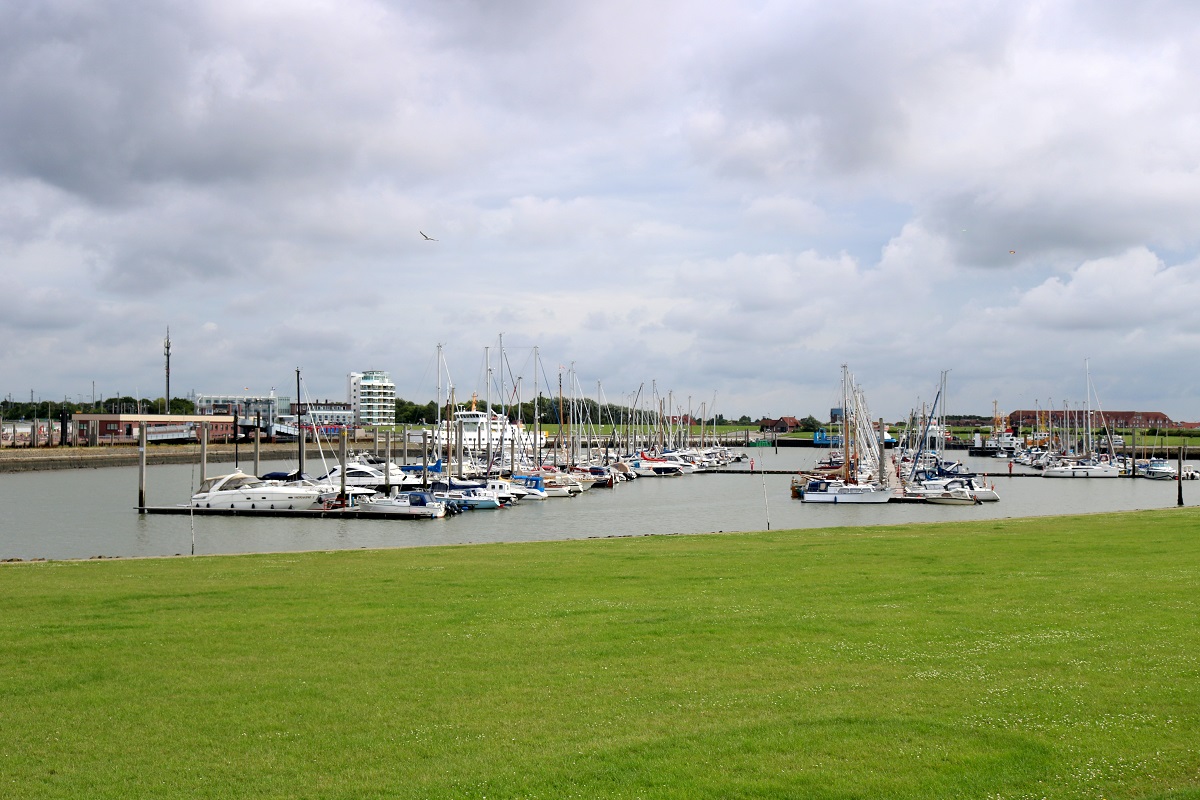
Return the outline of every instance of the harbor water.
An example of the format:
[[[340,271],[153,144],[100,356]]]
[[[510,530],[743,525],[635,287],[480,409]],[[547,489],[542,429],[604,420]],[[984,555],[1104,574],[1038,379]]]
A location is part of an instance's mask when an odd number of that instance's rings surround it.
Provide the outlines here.
[[[435,520],[257,518],[241,516],[142,515],[137,512],[138,473],[134,466],[0,474],[0,559],[78,559],[399,547],[498,542],[540,541],[599,537],[795,529],[1070,514],[1175,507],[1179,485],[1172,481],[1132,480],[1056,480],[1034,477],[1018,465],[1009,478],[1007,460],[964,458],[971,469],[996,474],[985,479],[999,491],[1001,502],[967,506],[913,504],[847,505],[804,504],[790,496],[790,474],[764,474],[758,470],[796,470],[812,466],[822,451],[804,448],[749,448],[756,472],[745,462],[733,465],[724,472],[630,481],[611,489],[594,489],[572,499],[557,498]],[[170,506],[185,503],[199,482],[199,465],[162,465],[147,468],[147,506]],[[1184,482],[1184,503],[1195,506],[1200,495],[1200,483]],[[295,468],[294,462],[264,462],[260,471]],[[209,464],[209,475],[229,472],[230,464]]]

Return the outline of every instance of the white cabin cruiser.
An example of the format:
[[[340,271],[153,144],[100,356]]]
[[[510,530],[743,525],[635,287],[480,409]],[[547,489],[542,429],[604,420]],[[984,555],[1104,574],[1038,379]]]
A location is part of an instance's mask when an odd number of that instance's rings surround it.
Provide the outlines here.
[[[386,465],[391,467],[390,476],[384,472],[385,465],[351,461],[345,465],[345,484],[349,487],[367,488],[377,492],[387,492],[389,481],[392,488],[402,488],[411,489],[419,487],[421,483],[419,475],[402,470],[394,464]],[[340,486],[342,481],[343,465],[337,464],[327,474],[318,479],[319,482]]]
[[[1058,464],[1047,466],[1043,472],[1043,477],[1048,478],[1115,478],[1120,477],[1120,471],[1116,465],[1108,461],[1097,461],[1093,459],[1066,460]]]
[[[1152,458],[1144,465],[1139,465],[1138,469],[1138,473],[1141,477],[1158,480],[1175,480],[1178,476],[1178,472],[1175,466],[1165,459],[1161,458]]]
[[[190,505],[195,508],[222,508],[252,510],[285,510],[308,509],[319,503],[326,488],[310,482],[283,482],[267,481],[237,470],[229,474],[207,478],[191,498]]]

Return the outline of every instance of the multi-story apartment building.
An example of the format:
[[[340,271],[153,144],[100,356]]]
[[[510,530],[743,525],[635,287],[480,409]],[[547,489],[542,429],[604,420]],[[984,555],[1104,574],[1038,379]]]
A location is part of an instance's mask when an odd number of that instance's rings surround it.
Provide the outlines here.
[[[366,371],[361,373],[353,372],[348,375],[348,399],[354,414],[355,422],[360,425],[395,425],[395,384],[391,381],[388,373],[383,371]]]

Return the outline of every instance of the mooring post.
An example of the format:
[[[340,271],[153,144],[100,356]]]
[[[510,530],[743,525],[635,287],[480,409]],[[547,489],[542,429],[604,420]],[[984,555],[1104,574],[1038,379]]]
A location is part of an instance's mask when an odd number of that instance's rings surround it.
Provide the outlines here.
[[[303,476],[305,468],[305,431],[301,423],[301,416],[298,412],[296,419],[298,451],[298,462],[297,477]]]
[[[200,461],[200,482],[204,483],[207,478],[206,470],[207,466],[207,450],[209,434],[209,427],[210,423],[206,421],[201,424]]]
[[[428,489],[429,482],[428,471],[429,466],[428,461],[429,454],[428,445],[428,437],[429,431],[426,429],[422,429],[422,469],[423,489]]]
[[[253,471],[255,476],[260,475],[260,454],[261,428],[256,426],[254,430]]]
[[[464,432],[464,423],[462,419],[458,419],[456,427],[456,435],[457,439],[455,452],[457,460],[457,477],[463,478],[464,474],[463,470],[464,450],[464,444],[463,440]]]
[[[1181,444],[1178,451],[1177,486],[1177,507],[1181,507],[1184,505],[1182,485],[1183,487],[1183,458],[1184,448]]]
[[[344,506],[347,504],[346,489],[347,455],[348,432],[344,427],[340,433],[339,448],[340,470],[341,483],[340,484],[340,495]]]
[[[146,459],[147,437],[147,427],[144,419],[139,425],[139,474],[138,507],[139,513],[145,514],[146,504]]]
[[[882,485],[886,487],[890,486],[890,474],[885,472],[886,464],[885,460],[884,425],[884,420],[880,417],[878,431],[878,453],[879,473],[878,478]]]
[[[391,496],[392,490],[391,474],[392,472],[392,438],[393,432],[389,429],[385,434],[385,459],[384,463],[385,479],[385,489],[387,496]]]

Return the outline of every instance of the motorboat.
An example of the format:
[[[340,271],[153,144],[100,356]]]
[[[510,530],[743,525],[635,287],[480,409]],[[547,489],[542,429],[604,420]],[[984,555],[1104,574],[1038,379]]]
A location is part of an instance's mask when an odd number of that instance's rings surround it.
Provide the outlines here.
[[[325,487],[309,481],[293,482],[266,481],[259,477],[237,470],[231,473],[208,478],[202,482],[197,492],[193,494],[190,503],[192,508],[223,508],[249,510],[285,510],[308,509],[320,504]]]
[[[421,483],[422,466],[418,465],[414,466],[400,465],[367,451],[361,451],[351,456],[347,462],[347,467],[360,466],[371,467],[390,477],[392,486],[410,490],[418,488]],[[430,467],[430,471],[440,471],[441,466],[440,462]]]
[[[543,487],[548,497],[573,497],[583,493],[584,489],[582,483],[569,474],[556,472],[548,472],[543,475]]]
[[[526,497],[530,493],[524,487],[502,478],[488,478],[484,488],[495,493],[502,504],[508,505],[518,502]]]
[[[677,451],[669,451],[662,454],[661,459],[663,462],[676,465],[682,474],[692,474],[699,471],[703,471],[703,467],[699,465],[694,461],[689,459],[685,454]]]
[[[619,480],[626,481],[634,480],[639,476],[626,461],[619,460],[611,463],[611,468]]]
[[[679,465],[660,459],[649,457],[643,453],[627,461],[630,467],[639,477],[670,477],[682,475],[683,471]]]
[[[952,488],[948,488],[941,491],[931,491],[922,498],[928,503],[950,505],[972,505],[981,503],[965,487],[959,486]]]
[[[420,491],[400,491],[388,496],[378,496],[359,502],[358,509],[365,513],[408,518],[440,518],[445,516],[447,511],[446,504],[438,500],[431,493]]]
[[[444,502],[457,504],[471,510],[494,509],[502,507],[502,503],[495,493],[479,487],[471,487],[459,489],[448,489],[440,491],[434,491],[433,497]]]
[[[401,470],[394,464],[389,465],[390,475],[384,471],[384,465],[369,464],[364,462],[348,462],[344,469],[346,487],[366,488],[376,492],[387,492],[389,487],[396,488],[416,488],[420,483],[420,479],[416,474]],[[317,481],[339,487],[343,480],[343,465],[337,464]]]
[[[906,488],[904,493],[905,497],[929,500],[931,496],[964,490],[973,501],[984,502],[999,502],[999,495],[995,490],[994,486],[989,487],[977,478],[943,478],[919,481]]]
[[[610,466],[591,465],[586,468],[586,472],[593,480],[593,487],[614,488],[617,482],[621,479],[617,470]]]
[[[1120,471],[1117,466],[1109,461],[1100,461],[1089,459],[1067,460],[1046,467],[1041,475],[1046,478],[1116,478],[1120,476]]]
[[[1152,458],[1144,465],[1138,465],[1138,474],[1142,477],[1157,480],[1174,480],[1178,478],[1177,468],[1164,458]]]
[[[522,490],[526,492],[524,499],[535,500],[545,500],[548,496],[545,486],[543,477],[540,475],[523,475],[513,474],[510,479],[511,483],[515,486],[519,486]]]
[[[800,500],[807,503],[860,504],[886,503],[891,499],[892,491],[876,483],[853,484],[839,479],[811,478],[799,489]]]

